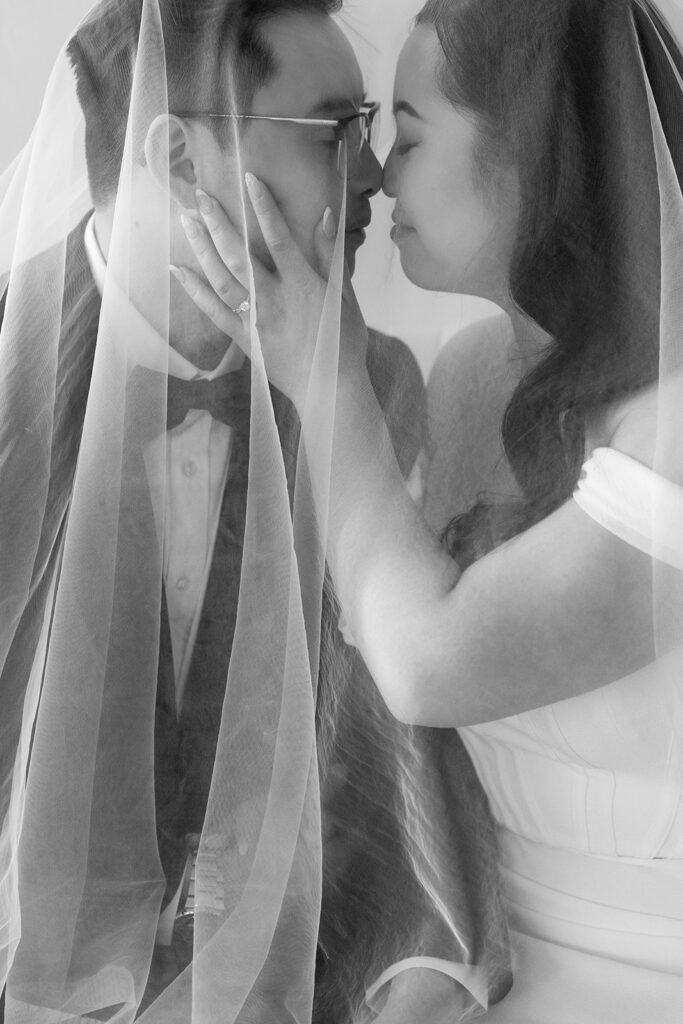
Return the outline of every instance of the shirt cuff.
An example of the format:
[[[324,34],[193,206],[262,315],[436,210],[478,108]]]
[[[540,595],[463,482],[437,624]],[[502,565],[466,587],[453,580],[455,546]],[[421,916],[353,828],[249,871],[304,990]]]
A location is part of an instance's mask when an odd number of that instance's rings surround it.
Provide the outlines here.
[[[447,975],[462,986],[474,997],[484,1010],[488,1009],[488,983],[484,969],[478,965],[467,964],[430,957],[418,956],[399,961],[387,968],[373,984],[366,990],[366,1002],[370,1005],[378,992],[383,986],[404,971],[413,968],[425,968],[440,972]]]

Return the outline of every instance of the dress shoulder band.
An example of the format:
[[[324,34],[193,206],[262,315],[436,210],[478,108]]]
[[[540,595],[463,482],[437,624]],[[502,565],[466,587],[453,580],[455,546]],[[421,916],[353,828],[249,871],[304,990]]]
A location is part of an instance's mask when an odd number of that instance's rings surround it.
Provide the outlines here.
[[[683,570],[683,488],[618,450],[604,447],[596,449],[582,467],[582,472],[573,496],[575,501],[584,512],[606,529],[626,542],[663,562]]]

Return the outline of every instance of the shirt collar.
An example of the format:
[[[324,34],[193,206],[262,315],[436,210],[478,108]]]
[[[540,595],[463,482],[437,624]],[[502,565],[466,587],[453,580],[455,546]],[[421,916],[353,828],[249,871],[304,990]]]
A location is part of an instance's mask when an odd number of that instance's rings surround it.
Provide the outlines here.
[[[136,308],[111,277],[107,278],[107,265],[95,233],[95,214],[87,222],[84,235],[85,252],[98,291],[102,297],[106,285],[111,300],[117,307],[117,324],[121,327],[117,332],[117,338],[126,349],[131,364],[141,366],[185,380],[204,379],[211,380],[238,369],[243,361],[243,355],[236,344],[230,344],[219,365],[210,371],[202,370],[173,348]]]

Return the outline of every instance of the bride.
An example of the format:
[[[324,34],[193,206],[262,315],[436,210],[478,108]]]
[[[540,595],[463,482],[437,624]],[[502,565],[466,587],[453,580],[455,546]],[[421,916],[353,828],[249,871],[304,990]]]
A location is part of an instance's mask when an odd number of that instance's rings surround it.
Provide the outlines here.
[[[351,633],[392,713],[406,723],[461,729],[498,821],[501,864],[516,962],[514,989],[485,1019],[505,1023],[678,1022],[683,1001],[683,872],[681,635],[683,538],[679,337],[683,252],[682,153],[680,137],[683,10],[676,3],[661,11],[647,0],[429,0],[401,54],[395,85],[396,140],[384,170],[384,189],[395,200],[393,237],[407,276],[424,289],[468,293],[494,300],[509,314],[445,348],[431,380],[433,444],[425,520],[405,491],[365,369],[366,330],[348,282],[344,286],[327,556]],[[235,310],[251,282],[258,286],[254,319],[270,380],[291,397],[302,415],[306,444],[315,445],[306,386],[336,230],[331,210],[317,230],[318,269],[305,262],[266,187],[247,173],[248,192],[274,263],[241,262],[242,241],[224,216],[212,216],[199,247],[206,280],[186,271],[185,286],[198,305],[245,347],[256,345],[250,323]],[[210,282],[224,281],[228,266],[233,295],[215,292]]]

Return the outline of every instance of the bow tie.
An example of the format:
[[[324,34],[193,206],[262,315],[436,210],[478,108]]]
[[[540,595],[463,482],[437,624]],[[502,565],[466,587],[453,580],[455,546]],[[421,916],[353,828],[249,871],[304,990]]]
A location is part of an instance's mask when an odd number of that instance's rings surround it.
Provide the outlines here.
[[[235,428],[243,428],[248,432],[250,401],[250,363],[246,359],[240,369],[223,375],[212,380],[201,379],[186,381],[169,375],[167,397],[167,429],[170,430],[182,423],[190,410],[199,409],[208,411],[213,418]]]

